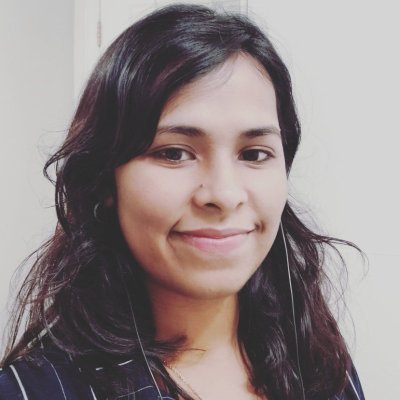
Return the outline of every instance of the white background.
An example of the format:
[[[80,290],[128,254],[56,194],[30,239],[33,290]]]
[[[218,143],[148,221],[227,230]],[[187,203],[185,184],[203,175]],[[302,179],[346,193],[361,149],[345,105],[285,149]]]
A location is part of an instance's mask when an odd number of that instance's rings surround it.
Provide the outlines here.
[[[56,143],[60,142],[66,131],[73,107],[73,43],[74,11],[73,2],[65,0],[0,0],[0,185],[0,244],[1,266],[0,293],[0,334],[3,330],[7,314],[5,305],[9,296],[9,283],[12,275],[18,264],[52,232],[55,220],[52,187],[42,176],[42,169],[45,161]],[[10,294],[16,292],[14,287]]]
[[[286,0],[248,0],[249,14],[268,32],[280,51],[292,74],[303,130],[303,143],[292,171],[291,184],[293,197],[310,208],[327,233],[353,241],[365,251],[370,261],[366,266],[352,253],[346,252],[349,271],[349,284],[346,299],[354,327],[348,313],[341,314],[340,321],[350,347],[368,399],[396,399],[400,390],[400,348],[398,337],[400,326],[400,291],[397,283],[400,277],[399,228],[400,224],[399,161],[400,56],[399,49],[400,26],[396,20],[398,14],[395,1],[385,0],[378,2],[338,0],[334,2],[315,0],[292,1]],[[41,177],[41,169],[47,156],[63,136],[74,107],[74,98],[80,91],[87,72],[100,51],[96,46],[97,1],[91,0],[74,2],[66,0],[0,0],[0,130],[1,138],[0,155],[1,199],[0,250],[2,258],[0,289],[0,327],[4,326],[7,313],[5,309],[11,275],[21,260],[51,233],[55,221],[51,186]],[[124,0],[115,1],[103,0],[103,46],[136,15],[140,14],[151,2]]]

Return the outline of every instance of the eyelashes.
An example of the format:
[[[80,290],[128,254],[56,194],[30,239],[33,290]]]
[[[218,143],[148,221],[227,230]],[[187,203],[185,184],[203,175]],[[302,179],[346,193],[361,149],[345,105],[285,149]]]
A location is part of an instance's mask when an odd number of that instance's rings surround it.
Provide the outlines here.
[[[154,152],[152,154],[155,158],[173,163],[186,162],[184,161],[194,160],[196,159],[195,155],[191,152],[182,148],[176,147],[169,147],[167,148],[161,149]]]
[[[241,152],[239,159],[255,163],[260,163],[265,162],[274,156],[268,151],[255,148],[254,149],[252,148],[253,149],[248,149]]]
[[[194,152],[180,147],[172,146],[153,151],[150,154],[153,158],[164,162],[176,165],[182,164],[196,160],[197,158]],[[270,150],[263,149],[257,148],[248,148],[241,150],[237,158],[241,161],[246,162],[253,164],[261,164],[265,163],[272,158],[274,158],[274,153]]]

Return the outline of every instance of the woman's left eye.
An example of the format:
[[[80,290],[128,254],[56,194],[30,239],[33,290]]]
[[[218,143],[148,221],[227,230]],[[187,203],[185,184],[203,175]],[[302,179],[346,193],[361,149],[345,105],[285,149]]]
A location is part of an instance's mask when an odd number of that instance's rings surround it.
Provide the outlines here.
[[[240,160],[258,163],[260,163],[267,160],[272,157],[271,153],[264,150],[258,149],[248,149],[243,151],[242,151],[240,156]]]
[[[171,162],[180,162],[185,161],[192,160],[195,158],[193,154],[185,149],[172,147],[171,148],[167,148],[159,150],[153,153],[153,155],[157,158]]]

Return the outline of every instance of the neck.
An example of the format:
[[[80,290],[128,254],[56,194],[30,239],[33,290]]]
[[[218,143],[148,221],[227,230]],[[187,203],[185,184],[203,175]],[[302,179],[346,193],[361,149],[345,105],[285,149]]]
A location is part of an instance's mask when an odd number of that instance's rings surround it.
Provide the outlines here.
[[[156,330],[156,339],[161,340],[169,340],[184,336],[186,340],[178,352],[163,360],[164,364],[175,381],[196,398],[201,399],[219,399],[223,398],[238,399],[249,399],[260,398],[255,392],[251,382],[251,377],[245,354],[241,350],[237,335],[239,311],[237,295],[214,299],[194,299],[158,288],[148,286],[151,299]],[[225,379],[214,379],[222,375]]]
[[[224,349],[238,350],[237,328],[238,322],[238,300],[236,295],[214,299],[194,299],[162,289],[149,288],[150,297],[153,309],[153,313],[156,329],[156,339],[161,340],[169,340],[183,335],[186,340],[178,358],[181,362],[196,359],[201,358]]]

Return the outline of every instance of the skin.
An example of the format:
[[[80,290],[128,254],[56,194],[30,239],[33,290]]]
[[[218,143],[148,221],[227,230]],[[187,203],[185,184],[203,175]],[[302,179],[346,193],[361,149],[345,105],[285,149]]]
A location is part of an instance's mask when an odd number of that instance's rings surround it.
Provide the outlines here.
[[[277,234],[281,216],[287,197],[287,180],[282,142],[279,131],[275,92],[267,72],[250,56],[238,54],[225,62],[222,66],[178,91],[166,104],[161,115],[155,139],[146,153],[133,159],[116,170],[117,209],[122,232],[132,252],[143,268],[152,304],[158,339],[167,339],[184,334],[187,338],[187,348],[199,348],[204,351],[184,351],[168,362],[176,365],[195,389],[206,399],[254,399],[236,336],[238,313],[237,294],[267,255]],[[224,377],[211,385],[203,382],[215,382],[215,375]]]

